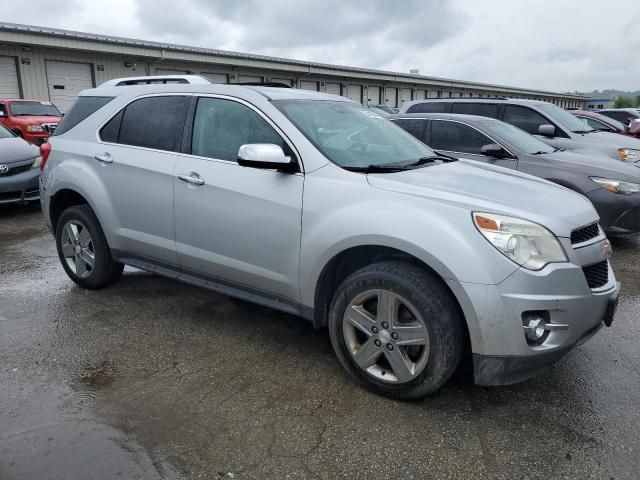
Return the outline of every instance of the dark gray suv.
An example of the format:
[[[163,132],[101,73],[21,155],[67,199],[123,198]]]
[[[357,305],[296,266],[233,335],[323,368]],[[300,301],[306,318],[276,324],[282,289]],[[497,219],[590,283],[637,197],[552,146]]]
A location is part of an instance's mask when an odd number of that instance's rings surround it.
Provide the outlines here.
[[[467,99],[437,99],[406,102],[399,113],[449,113],[479,115],[498,119],[522,129],[553,147],[583,152],[593,156],[598,154],[640,166],[640,139],[622,136],[614,133],[595,130],[585,122],[559,107],[547,102],[530,100],[495,98],[472,98]]]
[[[442,114],[406,114],[387,117],[436,151],[455,157],[481,161],[509,168],[540,177],[569,188],[584,195],[591,200],[599,214],[601,225],[609,236],[620,236],[640,233],[640,171],[635,167],[616,160],[586,155],[581,153],[555,149],[518,128],[498,120],[472,115]]]

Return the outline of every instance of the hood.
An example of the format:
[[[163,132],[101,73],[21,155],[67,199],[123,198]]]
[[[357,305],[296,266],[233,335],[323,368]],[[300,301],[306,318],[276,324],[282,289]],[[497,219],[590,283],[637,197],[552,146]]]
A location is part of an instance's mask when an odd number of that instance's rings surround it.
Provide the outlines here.
[[[593,144],[595,146],[608,146],[616,148],[627,148],[640,150],[640,139],[635,138],[610,132],[598,131],[585,134],[572,134],[580,138],[581,142]]]
[[[599,217],[590,202],[584,197],[566,188],[541,179],[505,168],[493,166],[470,160],[460,160],[455,162],[396,173],[382,174],[368,174],[368,181],[373,187],[398,193],[413,197],[427,199],[436,203],[444,203],[471,211],[479,211],[509,215],[538,223],[548,228],[558,236],[569,237],[572,230],[596,221]]]
[[[11,137],[13,138],[0,139],[0,164],[7,164],[34,158],[39,156],[39,149],[20,138],[16,137]]]
[[[586,175],[627,181],[635,183],[640,183],[640,170],[633,164],[610,158],[595,151],[589,154],[578,151],[560,151],[538,156],[543,159],[554,165]],[[594,189],[599,187],[594,183]]]
[[[11,123],[18,124],[26,126],[31,125],[40,125],[44,124],[53,123],[57,124],[61,121],[61,117],[55,116],[15,116],[11,118]]]

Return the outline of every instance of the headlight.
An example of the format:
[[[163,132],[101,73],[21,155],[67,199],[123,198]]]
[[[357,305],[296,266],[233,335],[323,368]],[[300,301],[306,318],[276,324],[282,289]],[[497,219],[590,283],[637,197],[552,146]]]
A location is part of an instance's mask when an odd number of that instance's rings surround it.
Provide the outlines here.
[[[554,262],[568,262],[564,249],[554,234],[541,225],[522,219],[494,214],[474,212],[473,219],[476,226],[482,235],[497,249],[507,257],[522,267],[532,270],[539,270],[548,264]]]
[[[611,179],[602,178],[596,177],[591,177],[591,180],[602,186],[611,192],[621,194],[628,194],[640,192],[640,184]]]
[[[34,158],[34,161],[32,165],[32,168],[40,168],[41,160],[42,157],[39,156]]]
[[[626,161],[635,162],[640,161],[640,150],[624,148],[619,148],[618,150],[621,161]]]
[[[30,125],[28,126],[27,127],[27,131],[33,133],[42,133],[46,130],[40,125]]]

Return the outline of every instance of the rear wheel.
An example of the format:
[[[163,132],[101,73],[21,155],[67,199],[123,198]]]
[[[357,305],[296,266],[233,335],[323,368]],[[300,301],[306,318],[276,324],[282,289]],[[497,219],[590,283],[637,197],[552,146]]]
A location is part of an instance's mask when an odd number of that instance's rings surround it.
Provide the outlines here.
[[[56,231],[56,244],[61,263],[68,276],[76,283],[84,288],[95,289],[102,288],[111,284],[119,278],[123,270],[123,265],[113,261],[106,239],[96,216],[91,207],[86,204],[73,206],[64,211],[58,221]]]
[[[413,399],[425,396],[437,390],[453,373],[461,358],[464,342],[462,318],[457,305],[450,293],[433,274],[413,265],[397,262],[383,262],[366,267],[351,275],[340,285],[331,306],[329,324],[332,343],[340,361],[349,373],[367,387],[379,393],[401,399]]]

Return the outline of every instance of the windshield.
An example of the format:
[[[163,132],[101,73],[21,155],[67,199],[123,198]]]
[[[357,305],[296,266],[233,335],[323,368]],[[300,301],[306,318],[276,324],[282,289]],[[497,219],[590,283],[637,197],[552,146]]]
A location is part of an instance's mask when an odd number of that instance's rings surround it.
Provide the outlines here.
[[[553,120],[557,123],[563,126],[574,133],[582,133],[596,131],[583,121],[565,110],[555,105],[548,103],[535,104],[537,108],[548,115]]]
[[[522,152],[527,154],[552,153],[555,149],[521,129],[510,124],[495,120],[485,120],[478,123],[482,126],[491,134],[511,145]]]
[[[322,154],[332,162],[342,167],[365,167],[374,165],[404,164],[417,161],[422,158],[436,156],[435,152],[399,127],[362,105],[348,102],[308,100],[282,100],[273,102]]]
[[[25,101],[19,102],[10,102],[11,115],[16,116],[61,116],[61,114],[55,106],[49,102]]]
[[[0,126],[0,139],[13,138],[14,138],[14,135],[7,129],[1,125]]]

